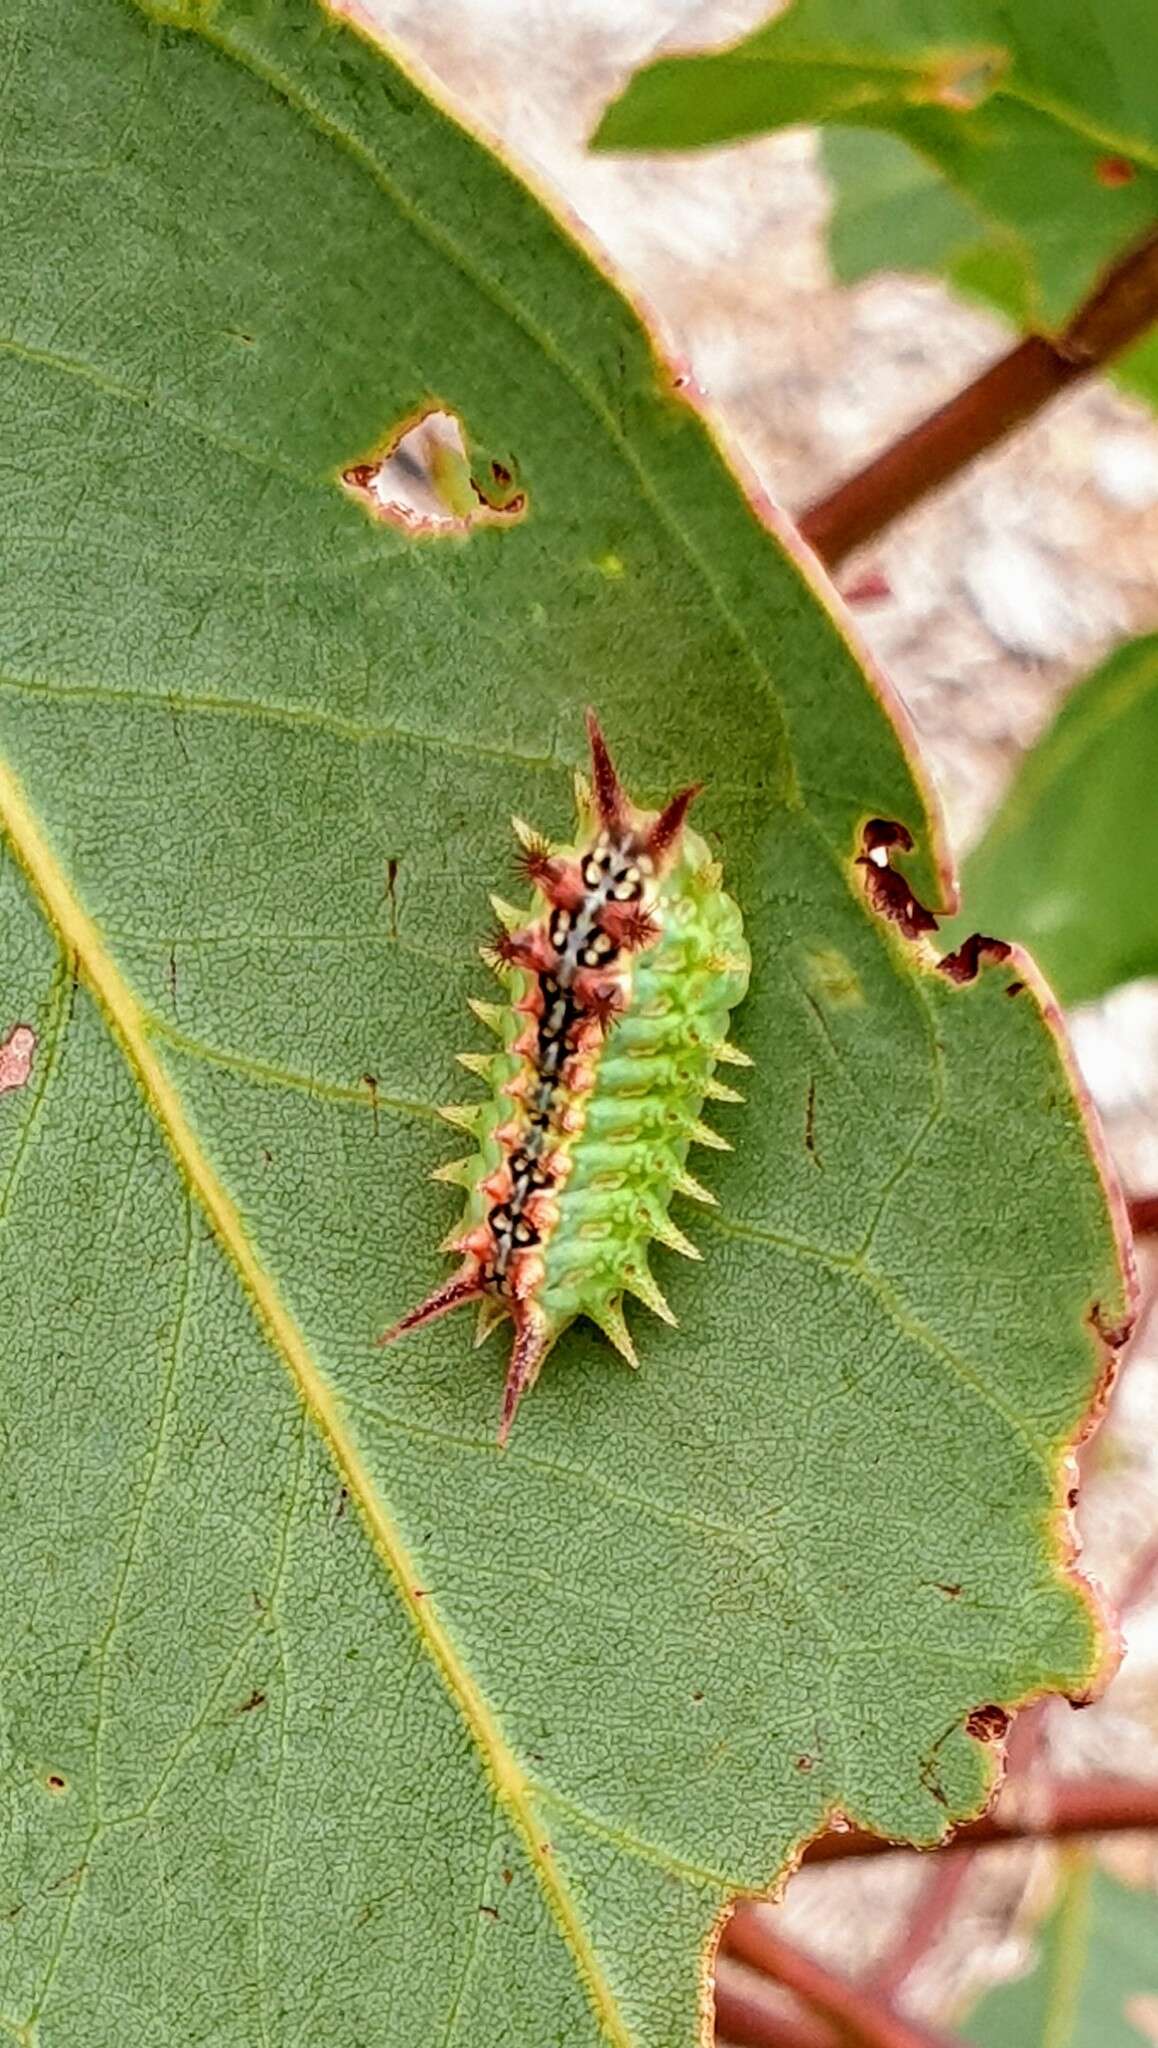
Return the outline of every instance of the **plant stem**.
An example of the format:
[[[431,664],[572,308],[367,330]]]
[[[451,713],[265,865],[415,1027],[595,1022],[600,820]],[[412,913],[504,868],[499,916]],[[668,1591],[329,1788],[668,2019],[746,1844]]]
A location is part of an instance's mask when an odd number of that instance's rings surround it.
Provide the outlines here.
[[[843,2048],[849,2039],[846,2033],[837,2036],[829,2024],[799,2008],[794,2009],[766,1975],[759,1975],[723,1954],[717,1961],[715,1976],[715,2020],[717,2036],[738,2048]]]
[[[1103,1778],[1099,1779],[1010,1782],[996,1810],[960,1827],[939,1853],[970,1849],[986,1844],[1158,1829],[1158,1784]],[[904,1852],[905,1846],[857,1829],[820,1836],[805,1853],[808,1863]]]
[[[944,1858],[934,1855],[924,1876],[922,1887],[896,1941],[869,1974],[869,1981],[878,1996],[894,1999],[900,1994],[910,1976],[939,1938],[959,1901],[960,1894],[970,1875],[972,1858],[966,1855]]]
[[[722,1941],[726,1949],[794,1993],[862,2048],[954,2048],[951,2037],[904,2016],[869,1987],[851,1982],[773,1932],[767,1911],[741,1906],[726,1927]],[[729,2016],[730,2037],[744,2048],[763,2048],[763,2043],[777,2039],[773,2033],[747,2036],[735,2032],[735,2014]]]
[[[1056,341],[1032,334],[954,397],[829,494],[808,507],[798,522],[800,530],[830,569],[1023,422],[1064,390],[1104,366],[1158,319],[1158,232],[1152,232],[1115,264]]]

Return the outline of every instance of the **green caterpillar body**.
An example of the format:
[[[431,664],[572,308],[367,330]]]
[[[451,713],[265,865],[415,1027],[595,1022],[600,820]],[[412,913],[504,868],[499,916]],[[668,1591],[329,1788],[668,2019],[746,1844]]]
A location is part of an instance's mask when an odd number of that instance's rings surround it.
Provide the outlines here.
[[[505,982],[507,1004],[471,1003],[476,1015],[501,1041],[497,1052],[460,1055],[461,1063],[488,1083],[490,1099],[441,1112],[475,1139],[471,1155],[437,1170],[436,1177],[467,1189],[466,1216],[446,1247],[463,1255],[460,1271],[380,1339],[383,1344],[473,1298],[479,1301],[479,1340],[508,1315],[516,1328],[499,1435],[505,1441],[520,1400],[558,1336],[580,1314],[590,1318],[633,1365],[637,1361],[622,1309],[624,1293],[633,1294],[667,1322],[675,1320],[647,1264],[651,1239],[695,1259],[700,1255],[668,1214],[674,1193],[711,1203],[714,1199],[686,1169],[691,1145],[728,1148],[700,1119],[705,1098],[739,1101],[738,1093],[715,1078],[716,1063],[750,1064],[726,1039],[730,1012],[746,992],[750,963],[740,915],[703,840],[683,822],[696,788],[684,790],[660,814],[637,811],[622,790],[593,714],[589,716],[595,799],[580,785],[578,844],[553,849],[516,819],[524,869],[536,892],[527,915],[495,902],[504,929],[484,956]]]

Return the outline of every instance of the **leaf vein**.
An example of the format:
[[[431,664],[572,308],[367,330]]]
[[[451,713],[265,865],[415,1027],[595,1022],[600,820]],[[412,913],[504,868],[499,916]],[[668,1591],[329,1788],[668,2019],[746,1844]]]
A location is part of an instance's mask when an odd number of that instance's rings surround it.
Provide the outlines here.
[[[256,53],[215,32],[210,18],[202,14],[189,28],[275,93],[319,133],[356,163],[403,220],[500,314],[541,352],[581,401],[629,472],[658,524],[673,538],[742,648],[750,668],[764,686],[779,716],[783,783],[779,792],[781,801],[797,808],[802,801],[782,703],[771,673],[740,617],[734,612],[690,536],[655,487],[634,447],[603,398],[563,351],[553,334],[521,307],[451,233],[434,222],[403,189],[363,141],[303,92],[293,77],[258,58]]]
[[[217,1048],[184,1033],[156,1014],[142,1009],[141,1018],[149,1038],[163,1040],[177,1052],[207,1065],[218,1067],[259,1083],[304,1093],[316,1099],[355,1104],[372,1111],[376,1103],[378,1110],[430,1120],[438,1120],[438,1109],[433,1105],[405,1098],[395,1098],[376,1090],[373,1095],[367,1085],[353,1086],[321,1080],[306,1073]]]
[[[106,685],[62,684],[0,673],[0,687],[27,694],[88,706],[94,703],[124,705],[160,713],[235,717],[321,730],[359,746],[365,742],[402,743],[554,774],[570,773],[568,766],[552,756],[527,754],[478,740],[347,718],[313,705],[280,703],[276,701],[112,688]]]

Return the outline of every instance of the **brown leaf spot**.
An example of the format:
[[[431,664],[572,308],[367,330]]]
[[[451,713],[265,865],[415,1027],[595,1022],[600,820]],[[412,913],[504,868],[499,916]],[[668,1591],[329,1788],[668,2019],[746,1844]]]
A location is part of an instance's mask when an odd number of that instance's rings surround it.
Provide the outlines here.
[[[380,1131],[379,1108],[379,1087],[378,1076],[366,1071],[361,1077],[363,1085],[367,1088],[370,1098],[374,1135],[378,1136]]]
[[[247,1714],[262,1707],[266,1704],[267,1695],[262,1691],[254,1689],[250,1696],[234,1710],[238,1716]]]
[[[398,857],[389,856],[386,863],[386,891],[390,909],[390,930],[392,940],[397,941],[399,937],[397,909],[397,896],[396,889],[399,866]]]
[[[1126,158],[1118,155],[1110,155],[1097,160],[1093,169],[1097,183],[1107,189],[1118,189],[1133,182],[1137,174],[1136,165]]]
[[[35,1032],[27,1025],[17,1024],[0,1047],[0,1093],[22,1088],[30,1077],[37,1040]]]
[[[59,1794],[67,1789],[67,1782],[64,1776],[55,1772],[46,1775],[44,1782],[47,1789],[54,1794]]]
[[[920,1782],[931,1798],[939,1805],[948,1811],[949,1801],[938,1775],[934,1759],[930,1757],[922,1762],[919,1773]]]
[[[813,1076],[809,1082],[806,1105],[804,1142],[806,1150],[818,1168],[821,1163],[817,1151],[815,1133],[816,1084]]]

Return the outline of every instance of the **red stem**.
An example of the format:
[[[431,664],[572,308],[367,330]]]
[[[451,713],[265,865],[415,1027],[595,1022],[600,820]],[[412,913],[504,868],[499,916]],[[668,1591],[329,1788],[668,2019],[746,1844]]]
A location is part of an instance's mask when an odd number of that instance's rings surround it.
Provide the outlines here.
[[[854,1984],[779,1936],[770,1926],[767,1911],[741,1906],[726,1927],[722,1941],[727,1951],[771,1977],[827,2019],[862,2048],[955,2048],[950,2036],[905,2017],[867,1985]],[[728,2031],[741,2048],[763,2048],[763,2043],[776,2040],[775,2034],[736,2034],[734,2011],[729,2019]]]
[[[1146,1195],[1130,1198],[1127,1203],[1129,1219],[1132,1231],[1135,1237],[1146,1235],[1158,1235],[1158,1192]]]
[[[947,1853],[992,1843],[1158,1829],[1158,1784],[1103,1778],[1087,1780],[1009,1781],[997,1809],[959,1828],[939,1853]],[[809,1846],[804,1857],[808,1863],[896,1853],[907,1846],[858,1829],[824,1834]]]
[[[970,1874],[973,1858],[965,1855],[945,1858],[934,1855],[913,1906],[894,1944],[869,1974],[869,1980],[878,1995],[895,1999],[926,1954],[935,1944],[958,1902],[960,1893]]]
[[[1004,437],[1061,392],[1105,365],[1158,320],[1158,233],[1152,233],[1116,264],[1056,340],[1032,334],[944,405],[828,495],[809,506],[798,522],[802,533],[831,570],[910,507]]]
[[[722,1955],[717,1962],[715,1981],[715,2019],[717,2034],[737,2048],[844,2048],[848,2034],[837,2036],[826,2022],[801,2009],[792,2009],[785,1995],[773,1988],[769,1979]]]

